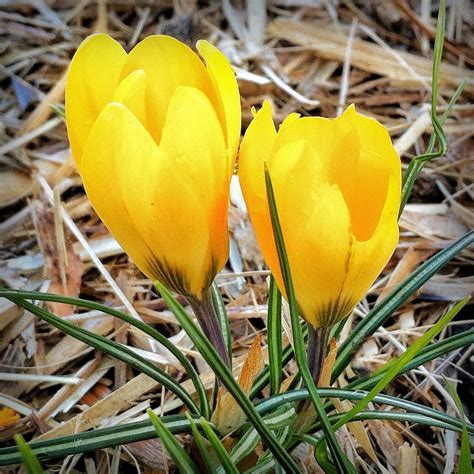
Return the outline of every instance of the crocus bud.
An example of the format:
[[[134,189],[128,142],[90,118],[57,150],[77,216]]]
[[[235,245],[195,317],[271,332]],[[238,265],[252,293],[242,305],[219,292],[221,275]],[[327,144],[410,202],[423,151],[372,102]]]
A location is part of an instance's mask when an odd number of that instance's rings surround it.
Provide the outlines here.
[[[229,186],[240,136],[240,100],[237,84],[229,62],[218,50],[206,41],[198,42],[197,47],[205,62],[186,45],[169,36],[150,36],[138,44],[127,54],[120,45],[108,35],[98,34],[89,37],[81,44],[72,61],[67,79],[66,96],[66,119],[71,148],[89,198],[96,212],[126,252],[147,276],[162,283],[175,292],[200,299],[228,258],[227,212],[229,196]]]
[[[256,114],[246,133],[241,146],[239,161],[239,175],[244,196],[260,247],[281,291],[285,294],[283,281],[273,234],[264,178],[264,164],[268,165],[300,314],[316,329],[328,327],[347,316],[378,276],[394,251],[399,237],[397,219],[401,196],[401,169],[400,160],[384,127],[376,121],[359,114],[352,105],[337,119],[328,119],[312,117],[301,118],[296,114],[288,115],[277,132],[273,124],[271,106],[266,102]]]

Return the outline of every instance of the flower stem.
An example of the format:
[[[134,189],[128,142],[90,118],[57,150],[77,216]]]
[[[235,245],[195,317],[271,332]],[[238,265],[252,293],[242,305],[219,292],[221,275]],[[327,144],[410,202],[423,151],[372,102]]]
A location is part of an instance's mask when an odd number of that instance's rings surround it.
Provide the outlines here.
[[[230,360],[220,322],[217,315],[212,299],[212,294],[210,290],[207,290],[204,294],[202,300],[191,296],[185,297],[193,310],[203,332],[215,348],[218,353],[227,366],[230,368]]]
[[[316,329],[307,323],[308,333],[307,357],[309,370],[316,386],[318,386],[324,363],[326,357],[330,328],[320,328]],[[316,419],[317,415],[311,399],[301,400],[297,407],[298,417],[295,426],[295,431],[301,433],[306,433],[307,430]]]
[[[327,352],[329,332],[329,328],[321,328],[315,329],[308,323],[308,345],[307,352],[308,364],[310,372],[317,387],[320,378]]]

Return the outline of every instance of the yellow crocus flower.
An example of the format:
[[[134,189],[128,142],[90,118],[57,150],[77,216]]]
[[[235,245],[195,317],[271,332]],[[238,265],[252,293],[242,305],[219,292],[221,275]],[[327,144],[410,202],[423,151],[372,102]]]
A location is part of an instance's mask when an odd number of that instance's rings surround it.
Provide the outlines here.
[[[229,62],[222,53],[206,41],[198,41],[197,48],[205,63],[186,45],[171,37],[162,35],[149,36],[138,44],[127,54],[118,42],[103,33],[89,37],[80,45],[70,65],[66,89],[66,119],[71,148],[89,198],[99,216],[126,252],[146,275],[178,293],[200,299],[218,271],[225,265],[228,255],[227,213],[230,180],[240,137],[240,100],[237,83]]]
[[[302,316],[316,329],[328,327],[347,316],[375,280],[393,253],[399,237],[397,220],[401,196],[401,163],[386,130],[379,122],[359,114],[352,105],[338,118],[300,117],[296,114],[288,115],[277,132],[274,126],[270,104],[266,101],[256,114],[243,139],[239,157],[239,172],[242,189],[261,250],[283,293],[284,286],[273,235],[264,179],[264,162],[267,166],[272,182],[298,305]]]

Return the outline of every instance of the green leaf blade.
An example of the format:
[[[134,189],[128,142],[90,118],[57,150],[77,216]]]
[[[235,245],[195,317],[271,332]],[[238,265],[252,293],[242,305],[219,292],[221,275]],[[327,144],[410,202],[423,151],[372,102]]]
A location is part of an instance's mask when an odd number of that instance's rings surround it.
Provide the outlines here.
[[[460,474],[472,474],[473,470],[471,460],[471,453],[468,430],[462,403],[457,393],[455,388],[449,381],[445,379],[445,383],[448,391],[453,399],[458,410],[461,416],[462,424],[461,447],[459,455],[459,463],[457,473]]]
[[[229,360],[232,368],[232,337],[229,320],[224,302],[221,295],[218,287],[216,283],[214,282],[211,289],[212,293],[212,298],[214,307],[220,323],[229,356]]]
[[[22,461],[28,473],[29,474],[43,474],[43,470],[40,463],[31,449],[26,442],[21,434],[16,434],[14,437],[15,442],[20,453]]]
[[[183,447],[179,443],[160,418],[150,409],[148,409],[147,413],[162,443],[172,458],[179,470],[184,474],[198,474],[199,470]]]
[[[216,454],[220,461],[225,472],[231,474],[239,474],[239,471],[236,466],[229,454],[216,434],[204,418],[201,418],[201,425],[206,435],[206,437],[213,447]]]
[[[212,472],[215,471],[215,467],[207,450],[205,443],[204,438],[200,432],[195,422],[189,414],[186,414],[189,421],[190,421],[193,435],[195,441],[208,472]]]
[[[282,379],[283,364],[282,331],[281,310],[282,306],[281,294],[277,286],[273,276],[271,276],[269,292],[267,326],[267,338],[270,376],[270,391],[271,395],[275,395],[279,393]]]

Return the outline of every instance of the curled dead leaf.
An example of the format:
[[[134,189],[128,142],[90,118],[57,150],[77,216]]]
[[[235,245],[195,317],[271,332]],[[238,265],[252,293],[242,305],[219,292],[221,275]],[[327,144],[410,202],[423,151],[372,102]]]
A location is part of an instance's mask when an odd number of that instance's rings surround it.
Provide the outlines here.
[[[0,208],[6,207],[11,205],[30,194],[33,188],[33,181],[30,176],[18,170],[9,169],[11,170],[6,170],[0,171]]]
[[[241,426],[245,419],[245,415],[240,407],[231,394],[220,388],[219,391],[216,409],[212,416],[212,421],[222,433],[228,433]],[[264,361],[261,346],[261,336],[257,334],[244,362],[239,379],[239,384],[245,394],[248,394],[257,375],[264,366]]]

